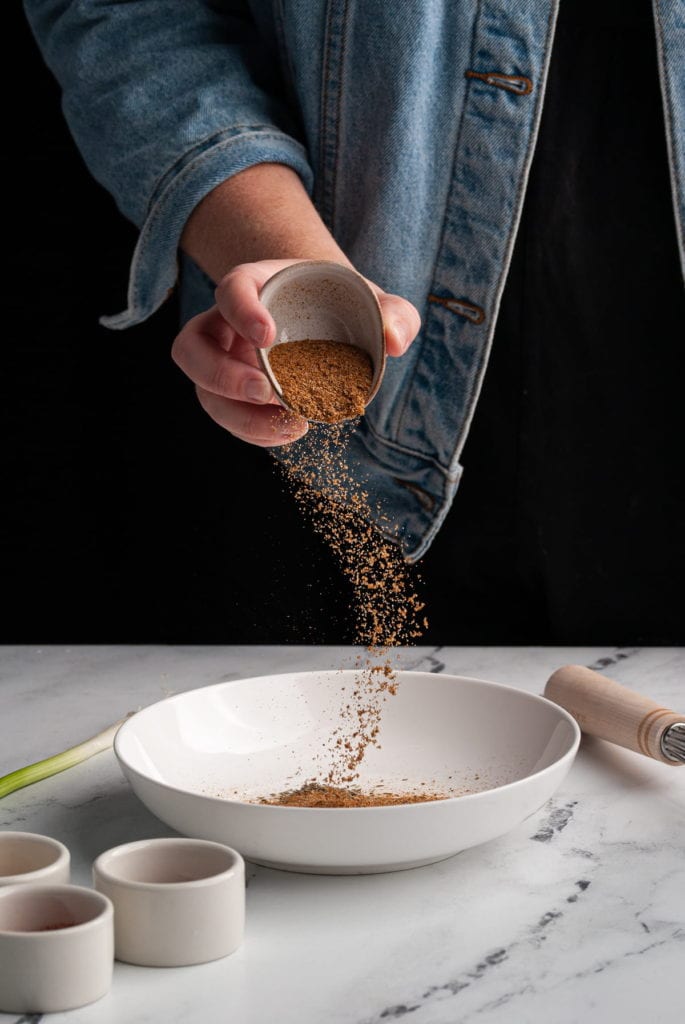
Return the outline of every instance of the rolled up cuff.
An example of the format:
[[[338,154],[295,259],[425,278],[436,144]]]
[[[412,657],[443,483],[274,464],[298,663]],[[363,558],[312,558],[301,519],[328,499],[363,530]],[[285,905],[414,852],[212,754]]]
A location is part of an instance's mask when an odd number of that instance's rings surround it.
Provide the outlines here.
[[[288,165],[298,173],[310,194],[313,186],[313,176],[304,147],[288,135],[268,126],[245,129],[230,129],[214,137],[210,145],[186,155],[164,177],[151,203],[148,215],[141,229],[131,262],[126,309],[118,314],[101,316],[99,321],[104,327],[120,330],[133,326],[149,318],[173,292],[178,276],[178,249],[181,235],[189,216],[198,203],[215,187],[238,172],[256,164],[272,162]]]

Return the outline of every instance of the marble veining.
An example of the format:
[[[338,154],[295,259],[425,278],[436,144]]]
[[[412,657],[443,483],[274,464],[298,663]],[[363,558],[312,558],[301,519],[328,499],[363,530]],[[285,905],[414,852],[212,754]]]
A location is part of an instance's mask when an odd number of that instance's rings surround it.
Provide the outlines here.
[[[64,1014],[0,1014],[0,1024],[183,1024],[231,1019],[232,1024],[370,1024],[621,1024],[635,1020],[673,1024],[685,956],[685,772],[586,736],[568,776],[551,801],[507,835],[429,867],[374,876],[308,876],[247,866],[247,931],[243,947],[225,960],[189,968],[159,970],[116,963],[111,992],[96,1004]],[[0,647],[3,741],[0,747],[0,773],[75,744],[136,709],[191,688],[274,671],[346,667],[354,661],[352,648],[280,647]],[[141,805],[122,776],[111,751],[0,801],[0,828],[42,832],[59,838],[71,848],[74,882],[89,885],[92,860],[107,847],[137,838],[173,834]],[[675,648],[416,648],[401,651],[402,668],[490,679],[540,694],[553,670],[569,662],[589,666],[676,709],[685,711],[685,653]]]
[[[535,841],[542,842],[550,842],[555,833],[561,832],[568,824],[572,817],[577,801],[571,801],[560,807],[556,805],[556,802],[553,797],[547,804],[548,812],[544,819],[540,823],[536,832],[530,838]]]
[[[589,668],[598,671],[605,672],[606,669],[618,664],[624,660],[640,653],[641,648],[637,647],[631,648],[618,648],[610,654],[601,656],[587,666]]]

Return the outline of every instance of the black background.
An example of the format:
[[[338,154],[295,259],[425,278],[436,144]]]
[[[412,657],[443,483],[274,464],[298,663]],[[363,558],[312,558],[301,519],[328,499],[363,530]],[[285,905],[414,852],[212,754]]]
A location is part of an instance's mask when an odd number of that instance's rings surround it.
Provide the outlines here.
[[[20,80],[6,81],[6,95],[17,96],[2,158],[5,206],[2,369],[1,548],[3,603],[1,641],[20,643],[175,642],[237,643],[346,642],[350,639],[345,584],[282,485],[269,455],[233,439],[203,414],[190,383],[170,359],[170,347],[178,328],[178,309],[173,298],[146,323],[119,333],[100,327],[98,317],[125,308],[128,268],[137,233],[85,168],[62,116],[58,86],[44,63],[20,7],[9,13],[14,68],[20,68]]]
[[[43,62],[20,6],[9,8],[12,72],[6,64],[3,174],[5,271],[3,275],[2,422],[0,553],[4,599],[0,643],[346,643],[354,640],[349,590],[334,561],[302,517],[266,452],[236,441],[201,411],[190,383],[170,359],[170,346],[179,326],[175,297],[144,324],[118,333],[99,327],[98,316],[124,309],[129,264],[137,234],[84,166],[61,113],[58,87]],[[682,373],[660,381],[665,406],[673,411],[661,440],[644,441],[638,462],[619,459],[623,426],[618,420],[607,456],[595,460],[597,477],[584,497],[589,523],[601,508],[596,534],[574,538],[585,551],[582,571],[562,532],[554,587],[565,596],[551,625],[544,573],[529,577],[528,594],[521,598],[521,578],[512,576],[503,589],[498,554],[483,532],[483,551],[472,545],[467,531],[481,526],[490,455],[500,436],[501,397],[509,388],[508,360],[518,358],[500,342],[501,359],[489,374],[469,443],[472,455],[456,506],[420,569],[419,591],[426,601],[430,625],[425,643],[579,644],[682,643],[682,566],[685,562],[679,510],[682,506]],[[644,104],[642,124],[651,126],[667,246],[656,245],[666,270],[649,258],[656,289],[662,282],[673,309],[683,310],[661,126],[651,114],[660,104],[654,63],[647,88],[633,95]],[[639,322],[635,336],[682,339],[683,319],[671,325],[667,306],[657,309],[626,280],[622,303]],[[646,516],[628,524],[604,562],[592,553],[609,550],[622,513],[614,514],[607,494],[631,477],[645,477]],[[520,317],[512,287],[532,263],[522,261],[528,233],[524,219],[511,276],[513,302],[502,310],[500,334],[515,338]],[[553,395],[571,410],[563,433],[572,447],[585,412],[571,390]],[[604,440],[601,414],[581,437],[591,447]],[[543,162],[532,177],[530,195],[546,198]],[[667,510],[671,533],[658,546],[660,503]],[[595,103],[590,75],[598,61],[587,49],[587,103]],[[642,22],[626,63],[644,56]],[[559,64],[548,91],[552,100],[566,72]],[[554,156],[553,115],[544,134],[548,154]],[[563,495],[565,466],[559,465],[558,480],[544,476]],[[654,608],[647,627],[639,601]],[[522,555],[512,534],[511,565]],[[614,178],[608,177],[605,204],[611,205]],[[565,50],[576,61],[579,49],[574,41]],[[612,81],[625,83],[625,75],[608,72]],[[618,217],[626,205],[617,194]],[[632,400],[620,381],[627,408]]]

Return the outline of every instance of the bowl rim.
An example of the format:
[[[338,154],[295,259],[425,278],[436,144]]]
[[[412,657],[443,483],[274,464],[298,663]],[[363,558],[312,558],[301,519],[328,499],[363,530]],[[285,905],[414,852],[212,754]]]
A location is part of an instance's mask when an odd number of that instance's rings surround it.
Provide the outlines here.
[[[0,889],[0,899],[11,899],[12,894],[29,901],[42,895],[66,896],[77,893],[91,899],[99,905],[99,910],[93,917],[85,921],[57,929],[42,931],[32,931],[9,929],[0,926],[0,938],[7,940],[17,938],[21,941],[46,941],[59,942],[75,934],[101,927],[103,923],[113,920],[114,909],[111,899],[105,894],[89,886],[70,883],[46,883],[27,885],[21,882],[15,885],[5,886]]]
[[[120,746],[128,731],[133,729],[139,717],[160,707],[180,701],[199,691],[210,691],[228,688],[234,685],[272,678],[286,679],[301,676],[358,674],[358,669],[325,669],[298,670],[284,673],[266,673],[259,676],[246,676],[185,690],[148,705],[123,722],[114,736],[113,750],[121,770],[170,793],[194,797],[210,804],[243,808],[249,813],[269,811],[292,812],[324,812],[330,815],[342,811],[359,813],[409,811],[423,813],[432,806],[443,806],[486,798],[493,793],[509,792],[564,766],[568,762],[569,767],[573,763],[581,741],[582,733],[577,721],[567,710],[541,694],[534,694],[515,686],[473,676],[456,675],[452,673],[432,673],[427,671],[398,669],[398,675],[472,683],[513,693],[519,698],[551,707],[558,713],[560,721],[566,721],[571,727],[573,738],[568,750],[550,764],[519,779],[478,792],[419,803],[361,807],[322,808],[253,803],[214,796],[151,778],[132,766],[123,755]]]
[[[0,845],[11,840],[24,844],[51,848],[56,855],[54,860],[47,864],[29,871],[23,871],[8,875],[0,873],[0,887],[10,886],[16,884],[38,881],[42,879],[46,879],[46,884],[50,884],[50,877],[62,870],[71,871],[71,856],[70,851],[66,845],[54,837],[41,833],[17,830],[1,830],[0,835]]]
[[[169,892],[194,892],[231,883],[235,878],[239,883],[245,872],[244,858],[236,849],[218,841],[180,835],[174,836],[154,837],[126,842],[104,850],[93,861],[91,869],[94,881],[102,880],[118,891],[143,891],[162,894]],[[177,845],[204,849],[213,848],[230,855],[231,864],[217,872],[202,877],[176,882],[148,882],[126,878],[112,869],[111,862],[119,855],[142,849],[154,851],[171,847]]]
[[[323,270],[335,277],[343,278],[346,282],[368,298],[373,309],[379,343],[379,352],[373,361],[373,377],[371,387],[365,402],[365,407],[369,405],[380,389],[387,363],[387,350],[384,319],[379,299],[370,282],[355,268],[332,260],[316,259],[303,259],[276,272],[262,285],[259,296],[271,315],[269,305],[273,291],[277,293],[280,287],[287,284],[289,280],[305,276],[312,270]],[[281,405],[291,411],[277,377],[271,365],[269,354],[276,345],[283,343],[276,339],[270,346],[256,349],[261,368],[266,375]],[[310,420],[309,422],[326,423],[327,421]],[[356,418],[350,416],[347,421]]]

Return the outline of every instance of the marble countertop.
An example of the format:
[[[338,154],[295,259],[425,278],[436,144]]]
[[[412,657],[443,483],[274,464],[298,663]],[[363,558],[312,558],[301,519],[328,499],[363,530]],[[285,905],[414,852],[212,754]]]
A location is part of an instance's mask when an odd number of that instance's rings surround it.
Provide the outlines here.
[[[235,954],[214,963],[177,969],[151,969],[116,963],[111,991],[95,1004],[45,1019],[76,1024],[174,1024],[230,1020],[232,1024],[387,1024],[407,1020],[414,1024],[585,1024],[639,1021],[670,1024],[682,1014],[681,972],[685,966],[685,772],[585,736],[574,764],[554,798],[534,816],[503,837],[428,867],[379,875],[332,877],[286,873],[248,865],[246,941]],[[350,651],[331,647],[216,647],[134,646],[14,647],[0,647],[1,742],[0,775],[81,741],[125,715],[174,693],[230,679],[276,671],[339,667]],[[174,834],[145,809],[123,778],[111,750],[65,772],[0,800],[0,828],[51,834],[70,847],[74,883],[90,885],[91,862],[103,849],[138,838]],[[685,710],[685,652],[680,648],[417,648],[405,652],[404,667],[476,676],[541,693],[552,670],[571,662],[587,665],[678,710]],[[41,1016],[0,1015],[0,1022],[37,1023]]]

